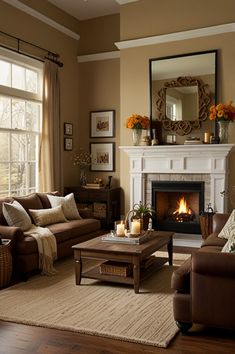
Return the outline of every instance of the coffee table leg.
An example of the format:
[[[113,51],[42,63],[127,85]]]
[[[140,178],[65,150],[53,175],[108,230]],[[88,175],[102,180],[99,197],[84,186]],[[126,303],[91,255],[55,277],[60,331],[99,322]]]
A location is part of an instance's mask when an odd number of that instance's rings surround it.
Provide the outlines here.
[[[81,252],[79,251],[75,251],[75,279],[76,285],[80,285],[81,281],[82,269]]]
[[[168,243],[167,246],[169,261],[169,265],[172,265],[173,263],[173,242],[172,237],[171,239]]]
[[[135,257],[133,261],[133,271],[134,285],[134,289],[135,293],[139,293],[140,279],[140,262],[139,257]]]

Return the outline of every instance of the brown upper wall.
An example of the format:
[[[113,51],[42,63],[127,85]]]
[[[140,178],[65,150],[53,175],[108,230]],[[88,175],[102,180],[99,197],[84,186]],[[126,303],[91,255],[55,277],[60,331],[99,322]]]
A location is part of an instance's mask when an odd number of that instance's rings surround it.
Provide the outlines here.
[[[80,22],[80,30],[79,51],[79,55],[88,54],[118,50],[114,44],[120,40],[120,18],[119,14],[115,14],[101,17],[93,19],[85,20]]]
[[[120,36],[121,40],[126,40],[151,36],[171,33],[217,25],[227,23],[235,22],[235,0],[162,0],[138,0],[140,1],[121,6],[121,13]]]

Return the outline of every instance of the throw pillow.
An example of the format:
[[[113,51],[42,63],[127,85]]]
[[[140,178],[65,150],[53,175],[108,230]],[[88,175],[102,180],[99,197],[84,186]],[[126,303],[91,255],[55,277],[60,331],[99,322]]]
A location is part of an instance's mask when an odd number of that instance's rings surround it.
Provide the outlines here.
[[[2,209],[3,214],[6,220],[8,225],[11,226],[19,227],[23,230],[21,231],[26,231],[30,229],[32,225],[31,220],[29,216],[21,204],[17,201],[13,201],[13,203],[9,203],[3,202]]]
[[[52,207],[55,207],[60,205],[62,206],[65,217],[69,220],[74,220],[81,219],[81,217],[78,211],[74,197],[74,195],[75,194],[71,193],[64,197],[50,195],[48,194],[47,196],[49,200]]]
[[[221,252],[235,253],[235,235],[232,237],[230,237],[224,246]]]
[[[33,210],[35,209],[29,209],[29,212],[33,219],[36,226],[44,226],[57,223],[66,222],[67,220],[64,215],[62,208],[62,206],[58,206],[58,207],[46,209],[39,209]]]
[[[229,218],[223,228],[220,232],[218,236],[218,237],[228,239],[234,235],[235,235],[235,209],[234,209],[231,214]]]

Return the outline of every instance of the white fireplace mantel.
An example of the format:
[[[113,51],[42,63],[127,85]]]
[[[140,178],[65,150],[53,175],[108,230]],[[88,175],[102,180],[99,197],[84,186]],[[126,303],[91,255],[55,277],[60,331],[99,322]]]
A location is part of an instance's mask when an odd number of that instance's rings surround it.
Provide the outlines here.
[[[141,200],[145,203],[145,179],[147,174],[210,174],[210,201],[214,210],[218,212],[227,212],[227,201],[226,195],[221,197],[221,192],[227,190],[229,170],[228,156],[232,150],[235,150],[235,144],[202,144],[200,145],[179,145],[145,146],[121,146],[120,150],[124,152],[129,156],[130,164],[130,207]]]

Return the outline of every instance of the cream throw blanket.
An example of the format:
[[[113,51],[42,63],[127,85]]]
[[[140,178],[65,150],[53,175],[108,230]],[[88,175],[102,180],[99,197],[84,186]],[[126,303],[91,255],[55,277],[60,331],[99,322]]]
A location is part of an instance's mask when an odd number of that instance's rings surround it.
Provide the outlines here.
[[[32,226],[28,231],[24,232],[24,234],[34,237],[37,242],[39,255],[39,269],[42,269],[42,275],[55,275],[57,271],[56,270],[53,266],[53,262],[57,259],[57,246],[56,239],[52,232],[47,228],[43,227],[40,227],[33,225]]]

